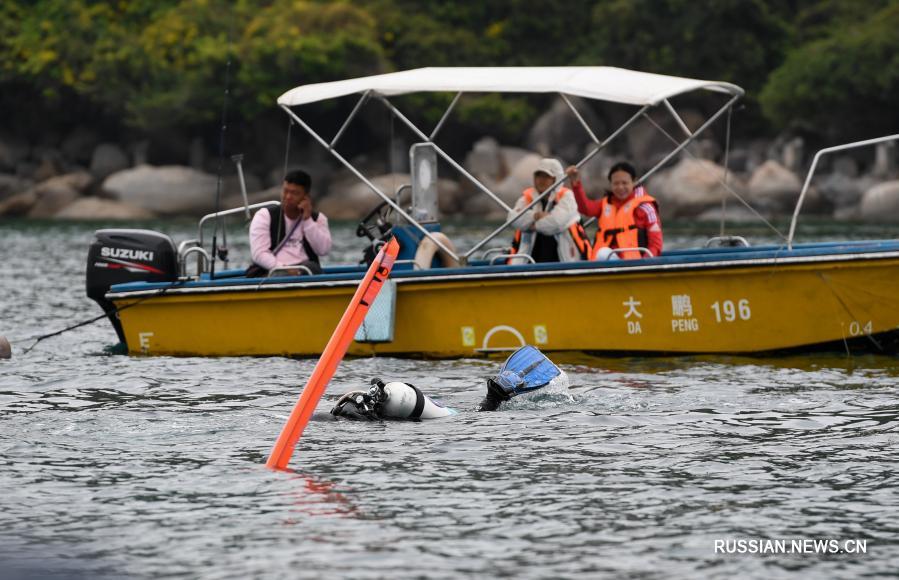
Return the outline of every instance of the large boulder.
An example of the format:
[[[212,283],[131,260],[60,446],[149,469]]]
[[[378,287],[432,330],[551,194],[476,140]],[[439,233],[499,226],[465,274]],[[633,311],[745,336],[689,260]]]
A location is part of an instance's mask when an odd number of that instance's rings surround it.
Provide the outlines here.
[[[624,135],[626,143],[629,159],[634,160],[634,164],[649,168],[655,165],[675,148],[675,143],[661,132],[654,124],[644,119],[640,119],[630,126]],[[682,129],[676,121],[667,113],[654,115],[653,120],[669,135],[679,142],[686,138]],[[702,125],[705,119],[704,115],[689,109],[678,112],[687,127],[694,131]]]
[[[80,197],[83,192],[92,184],[92,177],[88,172],[80,171],[55,177],[39,183],[33,188],[37,196],[36,202],[30,209],[27,215],[30,218],[48,218],[53,216]]]
[[[853,157],[849,155],[841,155],[833,158],[833,173],[853,178],[858,176],[859,172],[859,165],[857,160]]]
[[[518,160],[510,169],[509,173],[502,181],[498,183],[493,191],[497,196],[511,206],[514,204],[525,188],[533,186],[534,179],[533,174],[539,162],[543,157],[535,153],[529,153]],[[492,205],[496,202],[490,202]]]
[[[32,187],[33,182],[15,175],[7,174],[0,174],[0,201],[19,193],[23,192]]]
[[[530,130],[527,139],[527,146],[530,150],[539,152],[542,156],[551,156],[563,159],[563,163],[575,160],[585,144],[591,141],[590,137],[564,100],[557,98],[550,109],[540,116]],[[581,98],[569,97],[572,104],[578,111],[583,119],[595,134],[604,134],[604,126],[589,106]]]
[[[487,137],[478,142],[466,158],[465,166],[485,187],[511,206],[525,187],[531,186],[533,181],[532,172],[541,156],[525,149],[507,146],[499,146],[494,139]],[[460,177],[461,193],[456,199],[455,212],[486,219],[503,219],[507,213],[504,209],[467,178]],[[441,211],[445,213],[451,212],[441,207]]]
[[[101,143],[94,149],[90,159],[90,172],[100,182],[113,173],[127,169],[130,166],[128,157],[121,147],[115,144],[109,143]]]
[[[91,197],[84,197],[78,199],[52,216],[57,219],[82,220],[140,220],[154,218],[155,214],[149,210],[118,201]]]
[[[892,223],[899,222],[899,180],[885,182],[873,187],[864,193],[860,207],[860,215],[863,220],[875,222],[888,222]]]
[[[695,141],[687,146],[687,150],[695,157],[701,159],[705,159],[715,161],[723,158],[723,153],[721,145],[715,139],[707,138],[702,138]],[[728,162],[730,162],[730,154],[728,151]]]
[[[361,217],[381,202],[381,198],[376,194],[364,183],[357,178],[348,177],[330,183],[326,196],[316,196],[315,208],[327,215],[329,219],[344,219],[353,220]],[[395,188],[400,185],[410,183],[410,176],[406,174],[387,174],[371,178],[372,183],[383,193],[393,200]],[[409,204],[404,202],[404,206]]]
[[[804,164],[805,152],[806,148],[805,141],[802,137],[797,135],[791,130],[787,130],[778,135],[772,140],[764,140],[765,147],[764,160],[774,160],[784,167],[789,171],[798,172]]]
[[[725,168],[709,160],[686,158],[670,169],[661,171],[651,177],[647,185],[649,193],[658,200],[663,215],[667,217],[681,216],[688,217],[696,216],[711,208],[718,206],[726,196],[730,201],[733,197],[728,187],[741,196],[745,196],[746,190],[745,184],[731,172],[727,174],[727,188],[724,184]]]
[[[381,198],[370,189],[367,184],[356,179],[333,182],[329,188],[327,195],[322,198],[317,198],[316,208],[324,213],[331,219],[341,219],[356,220],[364,216],[380,202]],[[453,214],[457,211],[461,189],[458,183],[447,179],[438,179],[438,209],[443,217]],[[393,193],[399,185],[411,183],[411,176],[407,174],[385,174],[371,178],[371,182],[381,191],[393,200]],[[408,191],[403,194],[402,208],[407,210],[409,203]]]
[[[217,176],[181,166],[156,166],[143,165],[114,173],[103,182],[102,191],[110,197],[151,211],[162,216],[193,215],[202,215],[214,210],[217,181]]]
[[[15,194],[0,202],[0,216],[11,217],[25,216],[37,202],[38,198],[35,190],[32,188],[20,193]]]
[[[49,147],[36,147],[33,152],[33,157],[38,161],[37,165],[32,174],[33,179],[37,182],[42,182],[63,174],[64,172],[64,164],[61,153],[56,149]]]
[[[896,141],[890,141],[877,144],[875,148],[875,158],[871,173],[876,176],[881,177],[886,177],[895,175],[899,166],[897,162],[897,146]]]
[[[250,204],[280,199],[281,185],[279,184],[273,187],[267,189],[263,189],[262,180],[254,174],[245,171],[244,177],[248,195],[248,200]],[[223,181],[223,194],[224,196],[222,204],[223,209],[227,209],[241,206],[244,202],[241,191],[239,179],[237,175],[229,175]]]
[[[483,193],[471,193],[460,202],[459,212],[464,215],[486,220],[504,220],[507,216],[507,211],[494,200]],[[508,204],[511,206],[515,202]]]
[[[843,172],[836,172],[814,179],[816,189],[822,198],[833,207],[834,211],[846,216],[846,208],[853,208],[858,206],[864,192],[880,182],[869,176],[853,177]]]
[[[760,220],[759,216],[738,201],[730,199],[724,209],[720,205],[707,209],[696,217],[696,221],[716,222],[720,222],[723,214],[726,222],[752,223]]]
[[[595,154],[583,165],[579,168],[579,178],[586,193],[592,199],[598,199],[604,196],[610,189],[610,184],[608,178],[608,172],[613,165],[621,160],[620,156],[613,156],[604,150]],[[590,144],[585,147],[584,155],[590,153],[595,149],[595,145]],[[641,168],[637,168],[638,173]]]
[[[797,175],[775,160],[768,160],[758,167],[751,175],[748,184],[751,203],[774,213],[778,213],[793,209],[803,186]],[[810,203],[816,195],[811,191],[804,203]]]
[[[466,156],[463,166],[468,172],[483,182],[497,182],[505,175],[499,143],[494,138],[487,136],[477,141]]]
[[[501,165],[499,179],[503,179],[508,176],[519,162],[534,152],[522,148],[510,146],[500,146],[499,150],[500,156],[500,161]]]

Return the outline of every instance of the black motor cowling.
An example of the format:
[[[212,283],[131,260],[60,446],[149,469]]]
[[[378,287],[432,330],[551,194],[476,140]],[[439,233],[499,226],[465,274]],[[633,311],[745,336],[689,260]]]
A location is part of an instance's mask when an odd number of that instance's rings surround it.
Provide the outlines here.
[[[104,298],[112,285],[140,281],[156,282],[175,281],[178,275],[177,253],[171,238],[164,234],[148,230],[128,229],[98,229],[88,251],[86,278],[86,295],[97,302],[108,316],[123,344],[125,339],[113,304]]]

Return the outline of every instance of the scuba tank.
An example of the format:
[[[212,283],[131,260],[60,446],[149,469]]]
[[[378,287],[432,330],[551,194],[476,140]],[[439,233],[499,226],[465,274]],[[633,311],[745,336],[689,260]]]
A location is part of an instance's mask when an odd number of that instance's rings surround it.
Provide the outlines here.
[[[401,382],[393,382],[385,383],[376,377],[371,382],[371,386],[368,391],[352,391],[342,396],[330,413],[337,417],[365,420],[378,420],[389,419],[412,420],[432,419],[458,414],[455,410],[444,406],[439,402],[430,398],[413,385]]]
[[[538,349],[532,346],[528,345],[518,349],[506,361],[500,371],[495,377],[487,379],[487,394],[480,404],[478,411],[492,411],[497,409],[502,402],[518,395],[535,391],[546,386],[555,378],[561,375],[561,370]]]

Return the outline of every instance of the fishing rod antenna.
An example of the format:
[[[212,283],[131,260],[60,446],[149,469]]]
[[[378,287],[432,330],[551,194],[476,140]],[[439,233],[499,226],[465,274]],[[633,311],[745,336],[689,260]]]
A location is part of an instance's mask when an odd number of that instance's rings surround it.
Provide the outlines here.
[[[227,40],[225,50],[226,58],[225,83],[222,108],[219,144],[219,162],[217,176],[215,204],[215,213],[219,214],[221,209],[221,201],[228,113],[228,108],[230,92],[230,73],[232,61],[231,49],[233,36],[234,14],[232,10],[229,20]],[[227,233],[223,216],[217,215],[212,240],[212,258],[210,268],[210,278],[215,279],[215,271],[216,257],[221,258],[226,268],[228,263],[228,254]],[[217,236],[220,227],[222,232],[222,245],[218,247]]]

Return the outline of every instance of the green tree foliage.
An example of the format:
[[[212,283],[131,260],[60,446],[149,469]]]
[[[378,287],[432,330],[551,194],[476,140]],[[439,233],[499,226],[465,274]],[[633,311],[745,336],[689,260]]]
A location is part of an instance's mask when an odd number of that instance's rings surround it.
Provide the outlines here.
[[[251,116],[263,108],[273,108],[277,96],[292,85],[367,74],[383,65],[372,19],[366,12],[342,2],[324,4],[291,0],[276,0],[260,8],[256,2],[219,0],[120,0],[116,2],[94,2],[87,0],[39,0],[33,4],[14,2],[4,5],[1,82],[25,82],[37,88],[50,106],[58,106],[63,95],[89,100],[111,115],[121,116],[127,124],[150,132],[170,127],[199,126],[217,119],[224,89],[228,59],[232,60],[232,81],[242,99],[235,99],[236,113]]]
[[[367,12],[347,2],[322,3],[293,0],[277,0],[260,9],[246,10],[247,24],[241,33],[238,48],[238,56],[241,64],[237,85],[246,98],[242,99],[248,113],[256,113],[273,107],[277,98],[287,89],[303,84],[337,80],[385,72],[387,64],[376,36],[376,22]]]
[[[427,66],[491,66],[612,65],[659,73],[732,81],[747,89],[750,106],[763,87],[764,112],[777,124],[793,121],[815,129],[878,125],[877,118],[895,120],[888,107],[897,99],[897,0],[871,0],[861,5],[855,0],[717,0],[709,3],[690,0],[498,0],[491,2],[440,0],[7,0],[0,4],[0,108],[9,109],[29,102],[29,110],[43,111],[48,125],[75,109],[100,117],[149,133],[168,129],[207,130],[217,124],[228,69],[230,76],[232,121],[251,120],[274,109],[275,98],[293,86]],[[447,128],[465,136],[488,132],[508,141],[518,139],[548,101],[544,97],[518,98],[466,94]],[[406,100],[416,106],[405,111],[417,121],[436,122],[449,95],[426,95]]]
[[[613,0],[597,4],[592,14],[594,46],[591,58],[604,64],[640,69],[651,72],[735,82],[750,91],[762,85],[768,71],[779,63],[789,35],[788,25],[761,0],[720,0],[713,2],[697,2],[689,0]]]
[[[789,124],[840,139],[875,136],[899,127],[899,1],[870,15],[863,22],[849,26],[833,24],[823,27],[829,34],[793,51],[782,66],[773,72],[760,98],[766,115],[776,123],[782,125]]]
[[[781,15],[762,0],[719,0],[712,2],[697,2],[693,0],[613,0],[597,4],[592,12],[592,46],[584,62],[632,68],[649,72],[733,82],[745,88],[749,102],[764,83],[768,72],[779,64],[790,36],[790,28]]]
[[[398,71],[430,66],[544,66],[573,64],[588,38],[589,20],[582,16],[591,10],[591,0],[574,0],[561,4],[547,0],[500,0],[480,3],[448,0],[365,0],[362,5],[378,18],[378,37],[386,56]],[[490,134],[508,142],[519,140],[547,102],[547,98],[489,94],[464,96],[451,119],[455,129],[465,135]],[[445,95],[429,95],[415,100],[413,119],[428,124],[436,122],[448,103]]]

